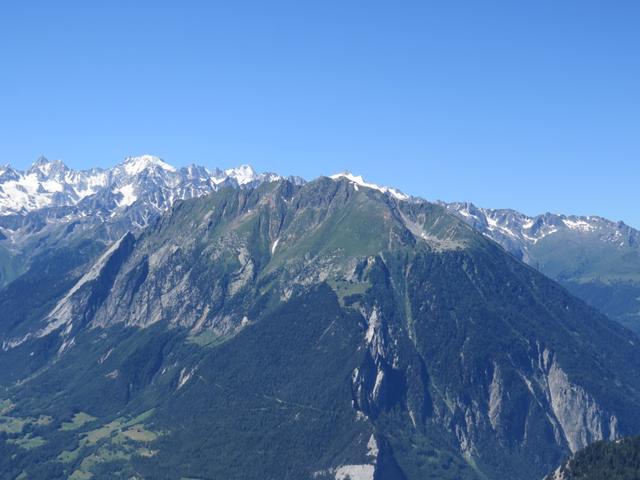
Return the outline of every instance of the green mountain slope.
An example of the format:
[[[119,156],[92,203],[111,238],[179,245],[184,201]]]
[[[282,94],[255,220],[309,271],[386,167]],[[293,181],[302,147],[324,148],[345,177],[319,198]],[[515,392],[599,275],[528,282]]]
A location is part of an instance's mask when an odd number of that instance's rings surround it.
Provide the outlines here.
[[[636,245],[628,245],[619,243],[603,242],[595,235],[589,236],[566,233],[562,236],[545,238],[531,250],[536,260],[536,264],[542,272],[556,279],[573,293],[617,321],[638,333],[640,332],[640,248]]]
[[[445,204],[448,209],[482,233],[502,245],[506,250],[560,283],[575,295],[635,332],[640,334],[640,232],[621,222],[614,222],[597,216],[581,217],[560,215],[551,213],[530,217],[512,210],[497,210],[478,208],[468,203]]]
[[[0,358],[3,410],[0,419],[0,469],[6,477],[30,478],[199,478],[522,479],[543,478],[565,457],[592,442],[640,432],[640,348],[629,340],[629,332],[573,297],[564,289],[516,259],[436,204],[400,200],[350,183],[323,178],[300,187],[283,180],[244,190],[226,188],[202,198],[181,202],[138,237],[127,234],[99,255],[90,268],[82,266],[59,273],[67,285],[30,284],[31,295],[41,298],[39,311],[25,301],[22,322],[19,302],[12,303],[15,313],[0,322],[4,345]],[[11,304],[11,284],[0,292],[0,303]]]

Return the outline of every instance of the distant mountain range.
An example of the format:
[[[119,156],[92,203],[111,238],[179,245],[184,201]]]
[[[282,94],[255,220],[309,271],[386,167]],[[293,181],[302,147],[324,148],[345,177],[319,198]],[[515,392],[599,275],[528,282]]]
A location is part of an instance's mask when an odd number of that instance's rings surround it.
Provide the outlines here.
[[[159,209],[166,209],[177,199],[193,198],[214,191],[219,185],[227,183],[242,185],[281,178],[273,174],[256,174],[251,167],[246,165],[225,170],[209,170],[200,166],[192,165],[178,169],[150,154],[137,157],[129,157],[122,163],[110,169],[72,170],[59,160],[53,161],[41,157],[26,171],[16,170],[9,166],[0,167],[0,215],[24,214],[45,208],[78,206],[87,209],[96,205],[84,201],[91,197],[103,201],[102,208],[111,211],[128,207],[138,200]]]
[[[110,169],[72,170],[59,161],[50,161],[41,156],[27,171],[18,171],[8,166],[0,167],[0,238],[6,238],[0,242],[0,285],[5,284],[27,267],[35,238],[39,250],[52,241],[51,233],[60,227],[80,229],[102,225],[104,240],[115,240],[127,231],[145,227],[149,221],[168,209],[176,201],[205,195],[227,185],[243,188],[281,179],[279,175],[272,173],[257,173],[249,165],[226,169],[213,169],[192,165],[178,169],[151,155],[130,158]],[[511,210],[482,209],[470,203],[441,203],[450,211],[521,260],[561,283],[573,293],[629,328],[640,333],[640,232],[625,224],[594,216],[581,217],[547,213],[533,217]],[[363,177],[341,172],[331,178],[345,178],[359,188],[372,188],[403,200],[410,200],[410,196],[396,189],[366,182]],[[303,184],[305,179],[290,177],[294,184]]]
[[[101,230],[93,235],[105,241],[113,241],[129,230],[135,231],[145,227],[177,201],[205,195],[225,186],[245,187],[279,179],[278,175],[267,173],[258,174],[248,165],[223,170],[217,169],[210,170],[200,166],[192,165],[178,169],[151,155],[130,158],[110,169],[72,170],[60,161],[51,161],[41,156],[27,171],[18,171],[9,166],[0,167],[0,287],[26,271],[32,258],[42,251],[68,241],[69,235],[76,236],[84,230]],[[291,177],[291,182],[298,183],[303,180]]]
[[[640,334],[640,232],[621,222],[615,222],[596,216],[579,217],[547,213],[533,218],[512,210],[496,210],[480,208],[468,203],[445,204],[446,208],[477,230],[498,243],[515,256],[559,282],[576,295],[634,331]]]
[[[622,260],[637,254],[637,232],[606,220],[546,215],[532,219],[518,214],[477,209],[467,204],[437,204],[344,173],[309,181],[253,172],[249,167],[213,172],[196,166],[177,170],[154,157],[131,158],[107,172],[84,171],[84,180],[57,163],[41,161],[15,178],[31,197],[0,217],[4,285],[0,292],[0,473],[7,478],[178,478],[366,480],[461,479],[538,480],[555,471],[562,460],[594,442],[640,434],[640,341],[633,333],[569,293],[565,288],[519,259],[542,270],[555,260],[559,272],[578,272],[566,284],[599,281],[617,289],[627,264],[613,254],[623,249]],[[24,185],[35,179],[43,186],[29,190]],[[90,180],[104,173],[105,183]]]

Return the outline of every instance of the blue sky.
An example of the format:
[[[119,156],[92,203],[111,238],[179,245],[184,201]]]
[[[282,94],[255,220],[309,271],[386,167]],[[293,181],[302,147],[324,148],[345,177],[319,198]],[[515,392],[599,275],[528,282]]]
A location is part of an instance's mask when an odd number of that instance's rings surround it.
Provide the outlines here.
[[[602,215],[640,227],[638,200],[640,163],[640,1],[543,0],[532,2],[498,1],[275,1],[92,2],[8,0],[0,3],[0,161],[25,169],[39,154],[62,159],[71,167],[109,166],[132,154],[153,153],[178,166],[192,162],[217,167],[250,162],[256,169],[312,178],[346,169],[427,199],[468,200],[487,207],[511,207],[532,214],[548,211]]]

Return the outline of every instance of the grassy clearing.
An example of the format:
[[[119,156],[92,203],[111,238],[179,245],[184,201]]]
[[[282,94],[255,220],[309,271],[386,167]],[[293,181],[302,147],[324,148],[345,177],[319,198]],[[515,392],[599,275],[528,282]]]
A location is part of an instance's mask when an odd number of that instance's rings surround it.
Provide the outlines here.
[[[139,442],[148,442],[156,440],[158,436],[156,433],[145,429],[144,425],[136,425],[123,432],[124,436],[131,440]]]
[[[47,442],[43,437],[37,436],[31,436],[31,434],[28,434],[20,438],[7,440],[10,444],[11,443],[15,444],[24,449],[29,450],[39,447],[47,443]]]
[[[10,440],[11,443],[15,443],[21,448],[29,450],[43,445],[47,443],[43,437],[38,436],[32,437],[29,435],[18,439]]]
[[[122,427],[122,419],[117,419],[112,422],[94,430],[92,430],[84,434],[84,436],[80,443],[83,445],[92,445],[96,444],[100,440],[106,438],[110,436]]]
[[[94,445],[103,439],[110,437],[113,442],[119,443],[123,440],[119,438],[122,435],[134,440],[136,436],[142,436],[146,438],[154,434],[154,439],[157,438],[157,434],[147,430],[141,424],[153,414],[153,408],[127,421],[122,418],[118,418],[113,421],[98,428],[82,434],[83,438],[80,441],[80,446]]]
[[[205,330],[195,335],[191,335],[187,337],[187,341],[195,344],[199,346],[206,346],[216,341],[218,337],[215,333],[209,330]]]
[[[14,434],[21,433],[25,425],[30,422],[26,419],[17,418],[5,416],[0,416],[0,431],[9,434]]]
[[[62,463],[69,463],[73,462],[78,458],[80,451],[82,447],[79,447],[72,451],[68,451],[66,450],[59,454],[57,458],[58,461]]]
[[[57,460],[62,463],[71,463],[81,459],[80,467],[68,478],[78,480],[90,479],[93,475],[92,470],[98,464],[123,460],[128,461],[134,456],[152,457],[157,451],[135,445],[144,442],[151,442],[157,439],[160,434],[147,429],[143,422],[153,415],[153,408],[129,420],[118,418],[111,422],[89,431],[80,433],[80,439],[78,448],[72,451],[64,451],[58,455]],[[76,430],[79,424],[83,425],[96,419],[86,414],[76,414],[71,422],[67,422],[65,430]]]
[[[30,420],[29,418],[29,422],[37,426],[45,426],[49,425],[53,421],[53,417],[46,415],[41,415],[35,420]]]
[[[89,422],[96,420],[96,418],[84,412],[80,412],[75,414],[70,422],[65,422],[61,424],[60,430],[64,431],[75,430],[79,429]]]
[[[360,295],[365,294],[370,287],[370,284],[367,282],[353,282],[341,280],[328,280],[327,284],[329,284],[336,294],[339,300],[342,307],[346,306],[344,305],[344,299],[352,295]]]
[[[221,336],[210,330],[205,330],[195,335],[191,335],[187,337],[187,341],[195,344],[202,347],[214,347],[220,345],[233,336]]]
[[[25,425],[29,424],[40,427],[49,425],[54,419],[50,416],[42,415],[37,418],[27,417],[28,418],[23,418],[7,416],[0,416],[0,431],[9,434],[9,435],[21,433]]]
[[[131,454],[124,451],[115,449],[106,446],[100,448],[94,453],[84,458],[80,465],[80,470],[90,474],[91,469],[97,464],[121,460],[130,460]]]
[[[77,469],[69,476],[69,480],[89,480],[94,476],[90,472],[86,472],[79,469]]]
[[[149,418],[150,418],[154,411],[154,409],[150,409],[137,416],[123,424],[123,427],[126,428],[143,422]]]

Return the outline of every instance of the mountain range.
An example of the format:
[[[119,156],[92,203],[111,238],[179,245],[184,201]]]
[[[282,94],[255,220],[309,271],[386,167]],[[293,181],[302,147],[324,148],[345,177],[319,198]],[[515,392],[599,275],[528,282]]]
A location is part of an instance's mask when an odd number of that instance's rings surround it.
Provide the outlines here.
[[[126,232],[142,228],[177,201],[206,195],[224,186],[248,187],[283,178],[273,173],[257,173],[248,165],[226,169],[213,169],[192,165],[178,169],[151,154],[130,158],[110,169],[72,170],[60,161],[50,161],[41,156],[26,172],[18,171],[8,166],[0,167],[0,239],[0,285],[4,285],[27,269],[34,247],[39,251],[58,239],[61,225],[66,230],[102,227],[101,237],[106,241],[113,241]],[[596,216],[576,216],[548,213],[532,217],[513,210],[480,208],[470,203],[455,202],[451,203],[437,202],[480,232],[498,243],[514,256],[559,282],[572,293],[632,330],[640,334],[640,232],[620,221],[612,221]],[[402,200],[411,200],[410,196],[394,188],[378,186],[350,173],[340,173],[331,178],[344,178],[360,188],[372,188]],[[302,184],[306,181],[298,177],[289,177],[294,184]]]
[[[637,231],[602,219],[545,215],[534,219],[512,212],[481,210],[467,204],[435,204],[345,173],[309,181],[253,172],[249,167],[210,171],[201,167],[173,168],[153,156],[132,158],[108,171],[73,172],[59,163],[40,160],[27,172],[13,172],[1,186],[4,192],[23,191],[22,201],[13,196],[0,220],[4,286],[0,290],[0,470],[6,478],[52,478],[401,479],[540,479],[554,471],[563,459],[594,442],[640,433],[640,346],[635,334],[610,318],[549,277],[576,283],[597,279],[613,289],[635,276],[624,277],[623,260],[605,276],[601,268],[622,248],[621,259],[637,256]],[[583,246],[591,264],[564,258],[572,241]],[[573,263],[573,276],[561,277]]]
[[[0,167],[0,285],[4,285],[26,271],[32,258],[44,249],[55,247],[60,239],[66,243],[70,233],[77,237],[78,231],[101,229],[97,236],[106,241],[113,241],[129,230],[139,230],[171,206],[176,200],[198,197],[212,192],[226,185],[245,186],[279,178],[276,174],[258,174],[249,166],[221,170],[192,165],[178,169],[151,155],[130,158],[110,169],[72,170],[60,161],[51,161],[41,156],[27,171],[19,171],[8,166]],[[295,184],[303,179],[291,178]]]

